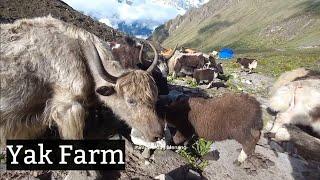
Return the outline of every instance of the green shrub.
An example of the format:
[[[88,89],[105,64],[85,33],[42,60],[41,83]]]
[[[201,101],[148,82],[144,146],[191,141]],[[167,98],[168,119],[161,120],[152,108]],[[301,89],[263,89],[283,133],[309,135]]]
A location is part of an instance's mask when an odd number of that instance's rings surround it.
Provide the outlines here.
[[[191,165],[197,170],[199,171],[203,171],[206,166],[208,165],[208,161],[203,159],[202,157],[208,153],[213,142],[212,141],[208,141],[202,138],[201,138],[198,140],[193,144],[189,147],[184,149],[179,150],[179,152],[178,152],[182,157],[186,158]]]

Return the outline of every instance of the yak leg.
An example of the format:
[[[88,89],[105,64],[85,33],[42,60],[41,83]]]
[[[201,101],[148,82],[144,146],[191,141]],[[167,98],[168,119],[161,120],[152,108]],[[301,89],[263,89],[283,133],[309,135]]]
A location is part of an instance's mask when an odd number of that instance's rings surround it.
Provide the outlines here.
[[[213,79],[208,85],[206,88],[209,89],[211,88],[214,82]]]
[[[173,71],[173,75],[172,73],[173,78],[176,78],[178,73],[181,71],[182,67],[181,63],[180,63],[178,60],[174,66]]]
[[[176,72],[173,72],[172,74],[172,78],[176,78],[177,76]]]
[[[241,142],[243,149],[241,151],[239,156],[238,157],[238,162],[243,163],[248,157],[248,156],[252,155],[255,149],[255,147],[260,138],[260,131],[253,129],[252,129],[249,137],[243,140],[245,142]]]
[[[72,96],[68,96],[64,95],[59,95],[54,97],[51,103],[52,112],[51,113],[52,120],[56,123],[59,129],[60,136],[64,139],[81,139],[83,138],[83,134],[85,119],[85,115],[86,113],[84,108],[82,104],[75,100],[76,98]]]

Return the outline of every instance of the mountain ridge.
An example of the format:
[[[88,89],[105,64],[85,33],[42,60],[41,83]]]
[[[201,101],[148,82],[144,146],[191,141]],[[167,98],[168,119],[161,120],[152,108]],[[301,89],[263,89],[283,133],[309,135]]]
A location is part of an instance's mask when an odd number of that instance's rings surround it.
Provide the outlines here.
[[[180,16],[156,28],[151,38],[156,41],[160,41],[162,45],[172,47],[177,43],[181,45],[206,51],[210,51],[213,49],[218,49],[226,46],[241,50],[256,49],[262,50],[275,49],[320,48],[320,0],[284,0],[280,1],[274,0],[211,0],[200,8],[192,9],[182,16]]]

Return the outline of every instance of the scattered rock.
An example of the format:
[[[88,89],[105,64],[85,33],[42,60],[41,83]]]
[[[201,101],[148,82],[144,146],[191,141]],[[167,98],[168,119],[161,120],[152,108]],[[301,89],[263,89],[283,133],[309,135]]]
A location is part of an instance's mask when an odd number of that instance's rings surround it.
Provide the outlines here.
[[[159,180],[175,180],[173,178],[168,175],[163,174],[159,174],[161,175],[155,177],[154,179]]]
[[[150,166],[150,162],[147,160],[145,160],[144,165],[148,166],[149,164]]]
[[[100,173],[97,171],[69,171],[68,175],[63,179],[66,180],[94,180],[100,178]]]
[[[284,152],[283,148],[276,142],[274,141],[270,141],[269,146],[270,144],[270,148],[278,152]]]
[[[37,171],[33,171],[32,174],[35,178],[36,177],[38,176],[38,172]]]
[[[187,178],[185,179],[192,180],[201,180],[201,176],[200,173],[197,172],[191,169],[190,168],[187,174]]]
[[[151,155],[150,149],[146,148],[145,148],[142,153],[142,156],[147,159],[149,159]]]

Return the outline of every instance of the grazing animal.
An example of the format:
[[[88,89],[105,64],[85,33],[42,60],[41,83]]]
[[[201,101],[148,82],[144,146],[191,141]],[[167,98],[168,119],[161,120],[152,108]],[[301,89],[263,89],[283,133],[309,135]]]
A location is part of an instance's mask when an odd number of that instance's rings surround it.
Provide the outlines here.
[[[196,50],[188,48],[181,47],[181,48],[180,52],[183,53],[190,53],[188,54],[198,53]]]
[[[320,73],[314,72],[300,68],[289,72],[287,72],[280,76],[272,90],[273,90],[271,98],[269,100],[269,109],[277,114],[275,121],[268,124],[271,133],[276,133],[276,140],[289,140],[290,136],[285,129],[283,125],[288,124],[299,124],[309,126],[318,134],[320,135]]]
[[[221,97],[217,97],[212,99],[196,98],[183,99],[179,101],[174,102],[168,106],[163,108],[159,107],[158,111],[161,117],[164,118],[167,123],[176,127],[177,131],[173,138],[174,143],[179,144],[183,142],[186,138],[190,138],[195,133],[200,137],[207,139],[207,140],[220,141],[228,139],[233,139],[242,144],[243,148],[237,161],[242,162],[250,155],[254,152],[255,146],[259,139],[263,125],[262,118],[262,111],[260,107],[260,103],[253,97],[246,94],[225,94]]]
[[[213,67],[217,65],[216,60],[216,59],[213,55],[209,54],[210,55],[206,54],[204,54],[202,55],[206,58],[206,62],[204,66],[204,67],[208,68]]]
[[[202,53],[196,53],[192,54],[186,53],[177,53],[168,61],[169,73],[172,73],[173,77],[176,77],[179,72],[180,74],[181,70],[185,70],[189,73],[187,75],[191,74],[192,76],[194,69],[199,69],[204,67],[205,63],[209,62],[208,61]]]
[[[168,73],[169,73],[169,69],[167,63],[168,65],[168,61],[175,53],[178,45],[177,43],[175,47],[172,51],[172,49],[165,49],[165,51],[161,51],[161,52],[159,56],[159,62],[158,67],[161,72],[163,76],[163,77],[167,77]]]
[[[120,62],[121,66],[126,69],[139,69],[139,64],[142,64],[143,54],[143,46],[142,44],[127,36],[126,36],[117,41],[109,42],[108,43],[110,46],[115,60]]]
[[[241,66],[241,70],[242,69],[244,70],[249,69],[249,73],[251,73],[253,69],[256,69],[258,62],[257,64],[257,60],[253,59],[243,58],[238,58],[236,62],[237,64],[238,62]]]
[[[224,74],[222,63],[217,63],[216,65],[212,67],[218,74]]]
[[[160,52],[160,56],[161,56],[166,59],[167,59],[167,60],[171,58],[175,52],[177,48],[178,44],[177,43],[174,49],[168,48],[170,49],[165,49]]]
[[[213,81],[214,79],[218,77],[218,73],[213,69],[206,68],[208,69],[196,69],[193,74],[193,78],[196,80],[197,84],[200,84],[202,80],[203,81],[208,81],[209,83]]]
[[[214,50],[214,51],[211,52],[210,55],[216,58],[218,57],[218,52]]]
[[[107,106],[119,117],[131,126],[139,130],[149,141],[155,141],[163,135],[163,124],[157,116],[155,107],[158,95],[158,89],[150,73],[157,64],[157,52],[152,64],[146,71],[134,70],[127,72],[118,77],[109,73],[108,62],[114,60],[110,47],[96,36],[84,30],[49,16],[39,18],[18,20],[11,24],[1,24],[0,39],[1,48],[0,71],[1,91],[0,114],[0,137],[2,144],[7,139],[27,139],[39,137],[46,128],[54,125],[58,127],[60,136],[65,139],[83,139],[83,131],[87,109],[94,101],[99,100]]]
[[[124,38],[118,40],[118,41],[111,42],[107,43],[110,44],[115,61],[120,63],[119,67],[116,69],[117,73],[122,71],[126,72],[135,69],[139,69],[146,70],[152,63],[152,62],[145,60],[143,51],[144,45],[138,42],[130,37],[125,36]],[[158,63],[158,68],[157,66],[153,72],[152,70],[152,75],[155,80],[156,83],[159,91],[159,95],[164,95],[168,94],[169,91],[165,72],[168,72],[168,69],[165,61],[164,61],[162,56],[159,56]]]

